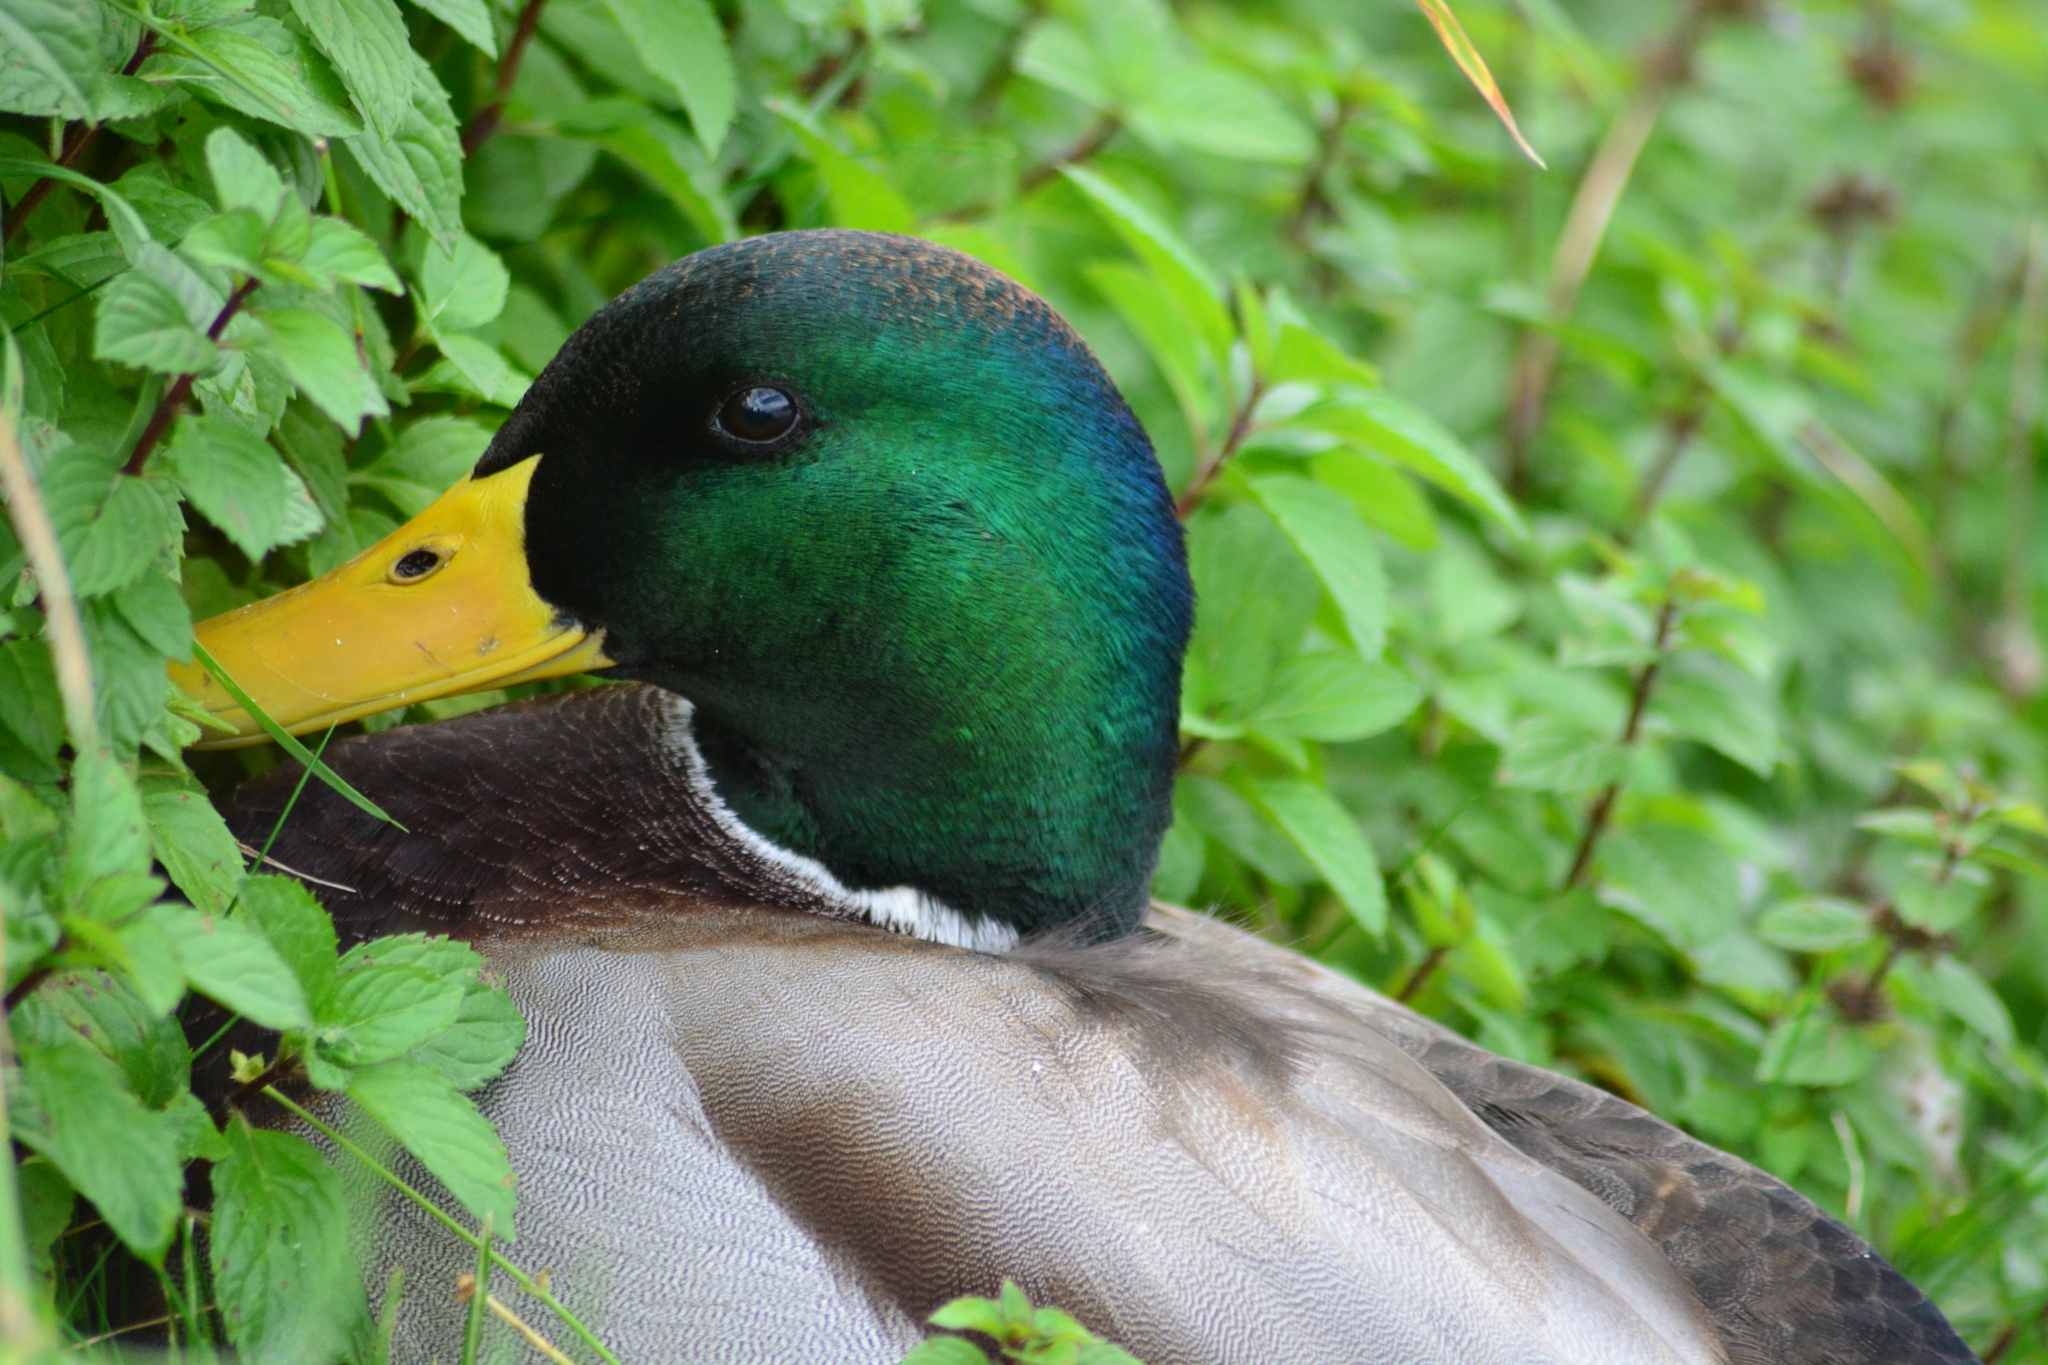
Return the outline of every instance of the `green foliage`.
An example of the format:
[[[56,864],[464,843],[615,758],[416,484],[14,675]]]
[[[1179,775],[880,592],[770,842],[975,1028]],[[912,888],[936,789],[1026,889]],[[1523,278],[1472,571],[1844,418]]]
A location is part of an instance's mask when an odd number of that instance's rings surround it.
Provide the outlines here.
[[[974,1333],[994,1341],[1003,1359],[1029,1365],[1140,1365],[1132,1355],[1092,1335],[1065,1312],[1048,1308],[1034,1308],[1017,1284],[1006,1279],[996,1300],[971,1296],[953,1299],[931,1315],[930,1322],[945,1330]],[[902,1365],[988,1365],[989,1357],[979,1346],[961,1337],[942,1337],[928,1339],[906,1356]]]
[[[278,1032],[239,1084],[303,1073],[325,1108],[378,1121],[500,1242],[515,1230],[502,1152],[464,1096],[507,1064],[522,1025],[464,948],[413,937],[338,953],[332,926],[300,887],[252,868],[207,802],[277,752],[184,757],[201,724],[164,679],[200,619],[334,568],[459,478],[565,336],[607,298],[678,255],[749,232],[830,224],[914,231],[978,255],[1045,293],[1089,338],[1147,425],[1182,505],[1201,602],[1183,704],[1183,769],[1155,888],[1282,939],[1510,1055],[1592,1079],[1795,1183],[1897,1260],[1989,1356],[2048,1363],[2048,907],[2037,469],[2048,325],[2048,234],[2036,174],[2048,17],[2038,0],[1579,0],[1443,4],[1117,0],[553,0],[525,11],[498,0],[0,0],[0,189],[6,197],[7,406],[79,605],[77,644],[20,535],[0,530],[0,896],[18,1074],[10,1092],[25,1273],[69,1340],[129,1326],[127,1282],[172,1305],[179,1339],[217,1330],[256,1359],[376,1355],[367,1307],[325,1233],[334,1171],[313,1148],[190,1095],[197,996]],[[1095,1350],[1010,1296],[963,1312],[1008,1350]],[[1525,160],[1458,67],[1492,100],[1504,90],[1552,171]],[[182,1204],[191,1163],[213,1166],[211,1233]],[[415,720],[503,700],[495,693],[413,707]],[[947,1337],[921,1358],[976,1358]]]

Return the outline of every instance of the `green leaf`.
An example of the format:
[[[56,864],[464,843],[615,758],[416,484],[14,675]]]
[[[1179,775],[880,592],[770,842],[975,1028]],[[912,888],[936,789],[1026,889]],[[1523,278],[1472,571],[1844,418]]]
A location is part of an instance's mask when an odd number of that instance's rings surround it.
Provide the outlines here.
[[[172,472],[191,504],[254,560],[286,541],[289,518],[288,501],[294,494],[295,482],[277,451],[241,424],[224,418],[194,415],[179,420],[169,448]]]
[[[831,203],[833,223],[842,227],[909,234],[915,232],[915,215],[907,199],[882,174],[838,149],[828,139],[789,114],[784,115],[826,188]]]
[[[178,295],[153,272],[133,268],[114,278],[101,292],[94,334],[94,354],[98,358],[166,374],[202,373],[212,369],[218,359],[215,345],[201,330],[193,326]]]
[[[168,658],[189,660],[193,636],[190,613],[175,584],[160,573],[146,573],[117,593],[115,600],[121,619],[149,646]]]
[[[1130,109],[1130,127],[1141,137],[1159,147],[1186,147],[1220,157],[1288,166],[1305,166],[1316,153],[1316,140],[1307,127],[1273,94],[1245,75],[1215,63],[1188,63],[1166,65],[1147,94]]]
[[[625,101],[612,101],[631,110],[622,123],[602,119],[593,130],[585,133],[564,125],[562,131],[569,135],[586,137],[617,156],[675,204],[699,232],[714,243],[737,240],[741,233],[723,193],[716,170],[707,160],[701,147],[667,120]]]
[[[461,227],[462,160],[459,132],[446,94],[429,66],[415,53],[409,51],[402,86],[410,92],[411,104],[396,133],[384,138],[368,133],[348,140],[347,146],[365,172],[394,203],[420,221],[445,246],[452,243]]]
[[[1755,1073],[1758,1081],[1810,1086],[1842,1086],[1856,1081],[1869,1071],[1875,1060],[1872,1048],[1862,1033],[1842,1023],[1829,1010],[1808,1007],[1774,1026],[1762,1045]]]
[[[175,75],[202,96],[259,119],[277,123],[309,137],[348,136],[361,132],[361,124],[344,106],[331,75],[306,39],[267,16],[244,15],[223,23],[191,31],[175,49],[178,55],[164,59],[164,73]]]
[[[244,1358],[267,1365],[327,1365],[345,1351],[350,1318],[360,1312],[361,1291],[348,1245],[348,1208],[342,1179],[310,1144],[297,1136],[254,1128],[239,1115],[226,1128],[227,1155],[212,1170],[215,1205],[210,1246],[213,1278],[227,1334]]]
[[[297,263],[325,289],[335,280],[396,293],[403,292],[398,277],[375,244],[359,229],[345,220],[323,216],[312,220],[307,248]]]
[[[253,874],[244,881],[236,914],[260,932],[294,974],[316,1018],[327,1010],[337,970],[338,936],[328,912],[304,886],[289,877]]]
[[[1926,992],[1943,1008],[1998,1049],[2008,1051],[2015,1046],[2016,1037],[2013,1020],[2005,1003],[1985,980],[1971,967],[1954,956],[1944,955],[1934,962],[1922,978]]]
[[[1164,221],[1115,184],[1092,171],[1067,164],[1060,173],[1092,202],[1114,229],[1154,273],[1179,304],[1220,366],[1225,365],[1237,330],[1220,300],[1220,285],[1207,265]]]
[[[1400,723],[1421,703],[1422,690],[1404,674],[1382,663],[1366,663],[1350,654],[1320,653],[1299,656],[1283,665],[1270,690],[1246,719],[1258,729],[1299,738],[1335,742],[1364,739]]]
[[[516,1056],[526,1037],[526,1023],[504,989],[477,982],[466,985],[454,1023],[411,1051],[411,1058],[439,1073],[460,1091],[472,1091],[500,1074]]]
[[[75,896],[96,880],[116,875],[148,873],[151,855],[149,837],[140,796],[128,771],[105,749],[80,754],[72,770],[72,822],[64,878],[67,893]]]
[[[373,487],[390,499],[404,516],[416,516],[453,484],[469,474],[489,444],[490,432],[472,421],[450,416],[423,417],[405,428],[387,450],[368,466],[350,476],[351,482]]]
[[[154,855],[174,884],[202,911],[223,915],[235,899],[243,881],[243,867],[237,842],[216,809],[202,791],[178,789],[147,792],[142,799]]]
[[[183,528],[163,480],[118,475],[119,457],[99,449],[72,447],[42,476],[44,498],[70,570],[74,592],[84,598],[121,590],[144,574]]]
[[[736,110],[737,80],[722,28],[708,0],[604,0],[648,71],[673,91],[690,116],[694,130],[707,155],[716,156]]]
[[[189,1090],[191,1055],[181,1025],[106,973],[82,972],[64,975],[19,1003],[14,1024],[21,1038],[51,1044],[64,1042],[63,1034],[83,1037],[120,1068],[130,1088],[146,1108],[159,1111]],[[177,973],[174,953],[171,971]]]
[[[1286,832],[1361,927],[1376,939],[1385,934],[1387,913],[1384,886],[1375,853],[1349,812],[1323,787],[1303,780],[1261,780],[1250,784],[1253,798],[1267,815]]]
[[[43,117],[82,118],[90,116],[93,107],[86,94],[102,71],[96,36],[97,16],[93,9],[68,0],[11,0],[0,8],[0,110]]]
[[[1693,655],[1677,661],[1660,676],[1651,705],[1652,714],[1664,720],[1678,734],[1705,744],[1762,777],[1768,777],[1775,765],[1779,746],[1775,712],[1752,678],[1722,661]]]
[[[336,1058],[348,1065],[371,1065],[405,1054],[450,1027],[459,1015],[464,993],[461,984],[417,967],[389,965],[361,967],[340,973],[322,1011],[323,1039],[332,1032]]]
[[[466,233],[457,238],[451,251],[430,244],[423,256],[420,274],[422,322],[432,328],[471,329],[495,320],[504,307],[510,276],[497,256]]]
[[[1628,754],[1613,738],[1572,717],[1544,715],[1525,718],[1515,725],[1508,740],[1500,782],[1507,786],[1570,793],[1588,792],[1621,780]]]
[[[150,917],[175,943],[187,980],[195,990],[256,1023],[275,1030],[309,1027],[314,1019],[297,976],[259,930],[237,918],[226,918],[166,902],[154,908]]]
[[[475,1218],[490,1218],[497,1236],[508,1243],[514,1240],[513,1174],[500,1139],[487,1120],[441,1074],[412,1060],[399,1058],[355,1071],[347,1093],[419,1160]]]
[[[1189,653],[1191,668],[1190,705],[1198,710],[1212,700],[1252,707],[1265,693],[1280,659],[1295,654],[1315,613],[1318,593],[1315,575],[1271,517],[1256,505],[1238,504],[1221,513],[1199,515],[1189,529],[1189,559],[1196,590],[1197,622]]]
[[[415,5],[438,18],[488,57],[496,58],[497,51],[489,10],[484,0],[411,0]]]
[[[1299,324],[1290,322],[1281,324],[1273,358],[1265,377],[1270,385],[1304,381],[1350,385],[1362,388],[1377,388],[1379,380],[1377,372],[1368,364],[1350,357],[1320,335]]]
[[[1170,291],[1153,273],[1121,262],[1096,262],[1085,268],[1089,283],[1110,302],[1145,347],[1180,402],[1194,441],[1202,442],[1221,411],[1224,401],[1216,383],[1205,368],[1200,337]]]
[[[1371,531],[1347,500],[1330,488],[1295,475],[1273,475],[1249,481],[1251,490],[1314,569],[1337,606],[1361,658],[1375,662],[1386,648],[1387,592],[1384,572]]]
[[[948,1302],[931,1314],[928,1320],[932,1325],[954,1331],[974,1331],[1000,1339],[1004,1336],[1008,1318],[1001,1305],[990,1299],[973,1296],[965,1296]]]
[[[269,342],[269,353],[279,360],[300,392],[353,437],[365,417],[386,417],[390,410],[375,380],[362,365],[353,338],[329,317],[306,309],[265,310],[260,316]]]
[[[183,1184],[174,1131],[137,1099],[117,1065],[67,1027],[48,1041],[24,1041],[18,1046],[19,1086],[11,1105],[14,1137],[49,1159],[77,1191],[90,1198],[109,1227],[138,1255],[153,1263],[161,1258],[182,1207]]]
[[[1731,856],[1705,832],[1684,826],[1654,823],[1612,832],[1602,841],[1600,857],[1605,882],[1601,889],[1602,901],[1627,913],[1681,949],[1693,950],[1717,943],[1741,926],[1742,911],[1737,868]]]
[[[208,135],[205,146],[206,161],[218,201],[224,210],[249,209],[266,226],[276,218],[289,191],[281,175],[261,154],[232,128],[223,125]]]
[[[1868,912],[1856,903],[1825,896],[1815,896],[1775,905],[1757,920],[1756,931],[1766,942],[1793,951],[1818,953],[1834,951],[1868,941],[1873,933]]]
[[[1383,454],[1499,521],[1517,536],[1527,535],[1520,515],[1489,472],[1463,444],[1432,417],[1383,391],[1351,390],[1299,415],[1294,424],[1335,435],[1357,446]]]
[[[291,0],[292,10],[331,61],[365,120],[370,134],[387,138],[396,136],[411,106],[404,80],[410,72],[412,51],[408,32],[394,0]]]
[[[195,225],[186,235],[178,248],[186,257],[201,264],[255,276],[264,276],[265,222],[255,210],[246,207],[231,209]]]

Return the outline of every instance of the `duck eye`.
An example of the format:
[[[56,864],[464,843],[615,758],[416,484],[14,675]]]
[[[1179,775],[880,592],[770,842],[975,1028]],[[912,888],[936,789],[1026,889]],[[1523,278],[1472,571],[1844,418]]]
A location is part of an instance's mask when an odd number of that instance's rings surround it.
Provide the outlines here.
[[[797,404],[787,392],[771,387],[760,386],[739,390],[727,399],[717,414],[716,424],[725,433],[739,440],[752,443],[766,443],[787,434],[795,425],[798,413]]]
[[[442,556],[434,550],[421,548],[408,552],[395,562],[389,571],[390,581],[404,583],[415,581],[430,574],[442,564]]]

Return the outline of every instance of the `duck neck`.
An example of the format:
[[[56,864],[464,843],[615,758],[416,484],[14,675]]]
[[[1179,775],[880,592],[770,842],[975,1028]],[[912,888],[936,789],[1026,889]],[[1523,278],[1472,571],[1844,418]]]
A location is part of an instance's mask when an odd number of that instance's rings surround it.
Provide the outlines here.
[[[1139,686],[1089,687],[1085,675],[1044,679],[1036,696],[995,695],[982,688],[940,689],[910,711],[826,696],[803,686],[730,695],[712,678],[651,678],[692,700],[688,739],[709,788],[724,813],[761,841],[760,854],[783,865],[812,868],[812,879],[871,919],[923,937],[975,947],[1003,947],[1023,936],[1052,931],[1086,942],[1114,938],[1132,930],[1144,914],[1159,843],[1171,818],[1178,667]]]

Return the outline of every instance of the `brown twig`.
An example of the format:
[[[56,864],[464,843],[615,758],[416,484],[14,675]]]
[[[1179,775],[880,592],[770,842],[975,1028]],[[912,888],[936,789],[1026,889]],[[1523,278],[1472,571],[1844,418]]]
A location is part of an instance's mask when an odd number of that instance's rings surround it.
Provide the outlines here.
[[[1437,945],[1432,947],[1408,978],[1395,998],[1399,1004],[1407,1004],[1416,996],[1448,955],[1449,949],[1448,945]]]
[[[1546,292],[1546,312],[1551,326],[1526,329],[1515,357],[1505,435],[1507,485],[1513,495],[1526,491],[1530,451],[1542,423],[1547,397],[1563,348],[1556,328],[1568,320],[1603,243],[1609,224],[1670,93],[1687,77],[1715,0],[1694,0],[1670,36],[1652,52],[1641,83],[1607,131],[1581,179],[1552,258]]]
[[[1665,442],[1656,462],[1646,473],[1635,494],[1633,511],[1636,524],[1647,521],[1674,470],[1697,434],[1705,419],[1704,384],[1695,376],[1678,408],[1670,414],[1665,423]]]
[[[34,968],[4,996],[4,1001],[0,1001],[0,1008],[10,1015],[19,1004],[53,974],[53,969],[47,965]],[[65,944],[61,938],[52,951],[61,951]]]
[[[1122,126],[1115,117],[1105,116],[1067,148],[1047,161],[1025,173],[1019,180],[1019,195],[1028,194],[1050,182],[1063,167],[1088,161],[1114,138]]]
[[[1175,505],[1175,515],[1183,520],[1192,512],[1229,459],[1234,455],[1250,431],[1253,412],[1264,393],[1264,381],[1255,381],[1251,391],[1235,414],[1226,436],[1213,455],[1204,461]]]
[[[1329,123],[1322,129],[1316,158],[1305,180],[1302,197],[1285,230],[1287,238],[1298,245],[1304,242],[1308,227],[1331,212],[1331,205],[1322,184],[1334,167],[1341,149],[1344,132],[1356,108],[1348,98],[1339,101]]]
[[[22,225],[59,182],[54,177],[43,177],[34,182],[16,205],[0,235],[0,244],[11,242]],[[55,164],[62,169],[72,169],[96,139],[104,124],[82,125],[69,136],[64,150]],[[155,31],[145,29],[136,50],[119,74],[131,77],[153,50],[156,37]]]
[[[182,407],[196,378],[195,374],[183,374],[174,381],[159,402],[122,470],[129,475],[139,475],[148,457]],[[253,277],[245,280],[229,297],[206,332],[208,339],[217,342],[228,324],[249,296],[259,285]]]
[[[1678,610],[1676,600],[1667,598],[1658,613],[1653,655],[1638,672],[1632,691],[1629,714],[1619,742],[1624,751],[1637,742]],[[1608,824],[1624,783],[1616,779],[1598,794],[1589,808],[1583,833],[1562,889],[1569,891],[1581,885],[1590,870],[1598,843]]]
[[[296,1054],[281,1050],[279,1056],[257,1076],[237,1087],[225,1100],[225,1108],[238,1109],[250,1099],[285,1077],[298,1065],[299,1059]]]
[[[528,0],[521,12],[498,68],[492,100],[474,114],[462,138],[462,150],[465,157],[473,154],[480,145],[496,132],[526,50],[534,35],[546,0]]]

